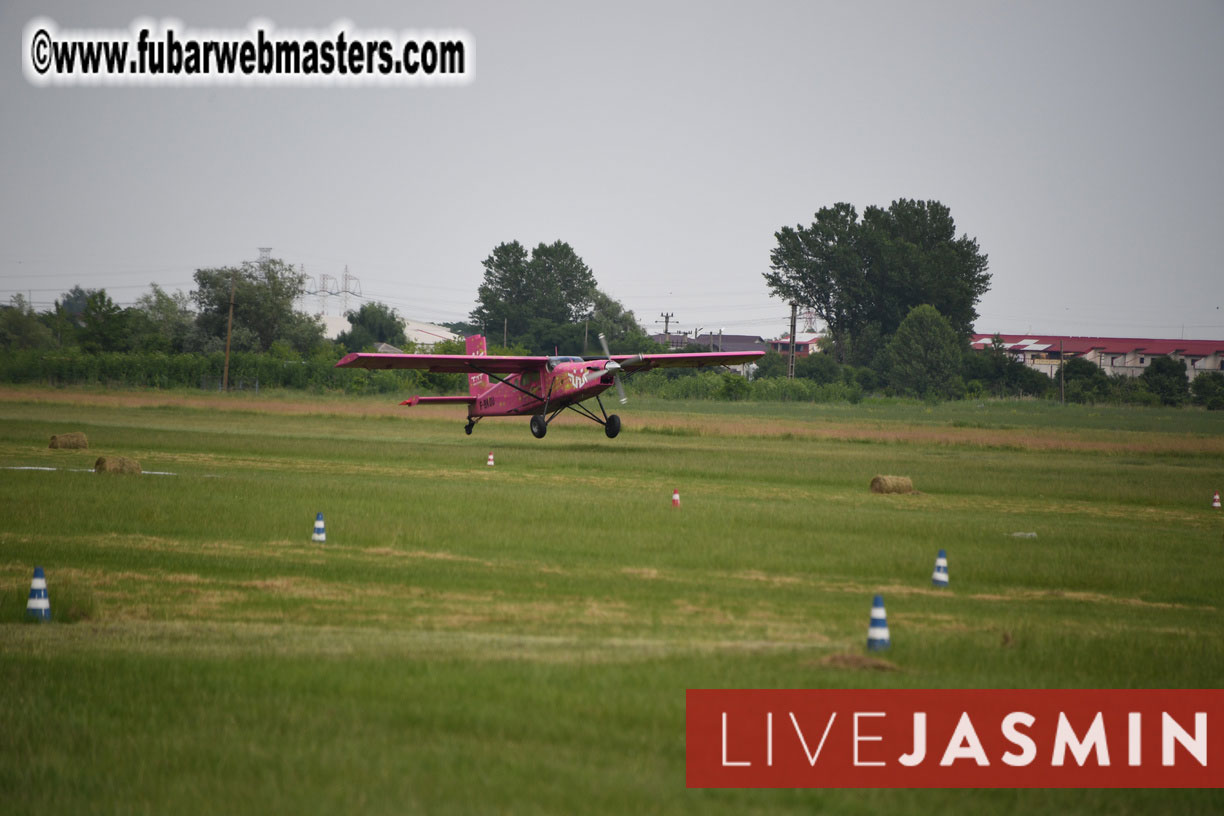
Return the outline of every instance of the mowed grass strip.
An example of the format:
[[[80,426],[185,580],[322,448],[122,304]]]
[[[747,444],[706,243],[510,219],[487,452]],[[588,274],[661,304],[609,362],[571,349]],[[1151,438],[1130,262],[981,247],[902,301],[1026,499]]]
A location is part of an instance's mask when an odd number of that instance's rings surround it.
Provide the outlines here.
[[[1224,670],[1221,624],[1224,519],[1208,505],[1221,471],[1205,412],[1151,412],[1135,418],[1064,415],[1021,405],[1047,422],[1071,416],[1064,427],[1041,428],[1007,402],[978,409],[971,428],[963,408],[867,404],[861,425],[845,406],[629,406],[623,436],[610,442],[590,423],[561,423],[534,441],[522,420],[484,421],[466,438],[457,415],[379,413],[362,401],[231,400],[226,394],[176,405],[174,395],[130,406],[118,395],[54,393],[35,404],[0,398],[0,466],[47,466],[59,471],[0,471],[0,674],[8,700],[0,719],[0,799],[24,810],[234,811],[519,812],[967,811],[1214,812],[1224,804],[1215,792],[1025,791],[685,791],[683,784],[685,687],[1211,687]],[[868,611],[874,593],[885,595],[894,642],[881,667],[863,660]],[[45,566],[57,624],[20,624],[33,565]],[[172,476],[103,476],[80,472],[99,454],[132,456]],[[877,497],[866,486],[876,472],[909,475],[920,494]],[[90,451],[47,451],[46,437],[70,429],[89,433]],[[937,549],[949,550],[951,588],[933,590],[929,576]],[[1120,441],[1108,450],[1066,443],[1113,433]],[[328,541],[309,541],[316,512],[325,514]],[[1164,415],[1193,416],[1193,429],[1178,434]]]

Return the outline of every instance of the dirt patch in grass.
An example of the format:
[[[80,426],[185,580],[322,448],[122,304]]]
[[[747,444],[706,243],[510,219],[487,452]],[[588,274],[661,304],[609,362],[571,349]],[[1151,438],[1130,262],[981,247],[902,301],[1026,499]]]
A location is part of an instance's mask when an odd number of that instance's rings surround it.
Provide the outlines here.
[[[387,547],[363,548],[362,553],[369,555],[400,557],[405,558],[450,561],[480,564],[487,567],[494,567],[492,562],[474,557],[458,555],[444,551],[425,551],[417,550],[411,551],[399,550]]]
[[[850,653],[835,653],[827,656],[818,661],[813,661],[808,664],[825,668],[848,670],[890,671],[898,671],[899,667],[887,660],[880,658]]]
[[[1192,606],[1170,602],[1146,601],[1138,598],[1111,596],[1099,593],[1055,590],[1018,590],[1013,592],[994,594],[986,593],[967,596],[973,600],[1004,602],[1020,600],[1066,600],[1097,604],[1114,604],[1154,609],[1174,609],[1215,612],[1216,608],[1212,606]]]
[[[767,583],[773,585],[792,585],[801,583],[801,579],[792,576],[778,575],[771,575],[757,571],[746,571],[748,572],[736,573],[732,577],[737,579]]]

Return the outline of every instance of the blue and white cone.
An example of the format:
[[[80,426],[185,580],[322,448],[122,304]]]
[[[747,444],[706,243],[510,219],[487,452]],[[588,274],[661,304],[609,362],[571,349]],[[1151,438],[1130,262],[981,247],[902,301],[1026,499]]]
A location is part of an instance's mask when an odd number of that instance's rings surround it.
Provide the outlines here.
[[[312,539],[313,542],[326,542],[326,537],[325,528],[323,515],[320,511],[316,517]]]
[[[52,618],[44,571],[42,567],[36,566],[34,571],[27,603],[27,617],[41,621],[48,621]]]
[[[874,596],[867,641],[867,647],[871,650],[887,649],[890,645],[890,637],[886,619],[884,603],[882,596]]]
[[[949,583],[949,579],[946,552],[944,549],[940,549],[936,558],[934,570],[932,577],[932,584],[936,587],[947,587]]]

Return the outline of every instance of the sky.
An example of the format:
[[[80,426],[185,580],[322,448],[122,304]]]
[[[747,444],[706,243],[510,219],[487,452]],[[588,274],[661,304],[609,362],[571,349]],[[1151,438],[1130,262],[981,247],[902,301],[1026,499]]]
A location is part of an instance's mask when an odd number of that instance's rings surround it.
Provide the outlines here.
[[[356,278],[352,288],[415,321],[461,321],[473,310],[485,259],[497,244],[568,242],[590,266],[602,290],[625,304],[650,331],[700,329],[775,338],[788,329],[789,306],[771,296],[763,278],[779,228],[810,223],[817,209],[839,202],[886,207],[897,198],[941,201],[988,258],[993,285],[978,305],[978,332],[1224,339],[1224,4],[1221,0],[1024,2],[557,2],[57,2],[15,0],[0,7],[0,303],[20,292],[41,311],[72,286],[104,288],[118,304],[131,304],[153,284],[189,292],[194,271],[256,260],[261,246],[312,277]],[[255,17],[285,29],[325,29],[342,19],[363,30],[463,30],[468,37],[471,78],[466,85],[366,87],[37,87],[26,80],[21,61],[23,28],[40,16],[66,29],[127,29],[136,18],[177,19],[185,29],[243,29]],[[303,306],[339,315],[342,299],[315,296]]]

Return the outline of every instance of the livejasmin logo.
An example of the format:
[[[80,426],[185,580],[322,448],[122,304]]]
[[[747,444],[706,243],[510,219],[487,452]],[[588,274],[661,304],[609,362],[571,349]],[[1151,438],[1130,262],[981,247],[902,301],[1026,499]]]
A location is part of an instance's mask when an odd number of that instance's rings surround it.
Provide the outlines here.
[[[1224,690],[688,690],[686,702],[687,783],[695,787],[1224,787],[1224,751],[1219,723],[1224,716]]]

